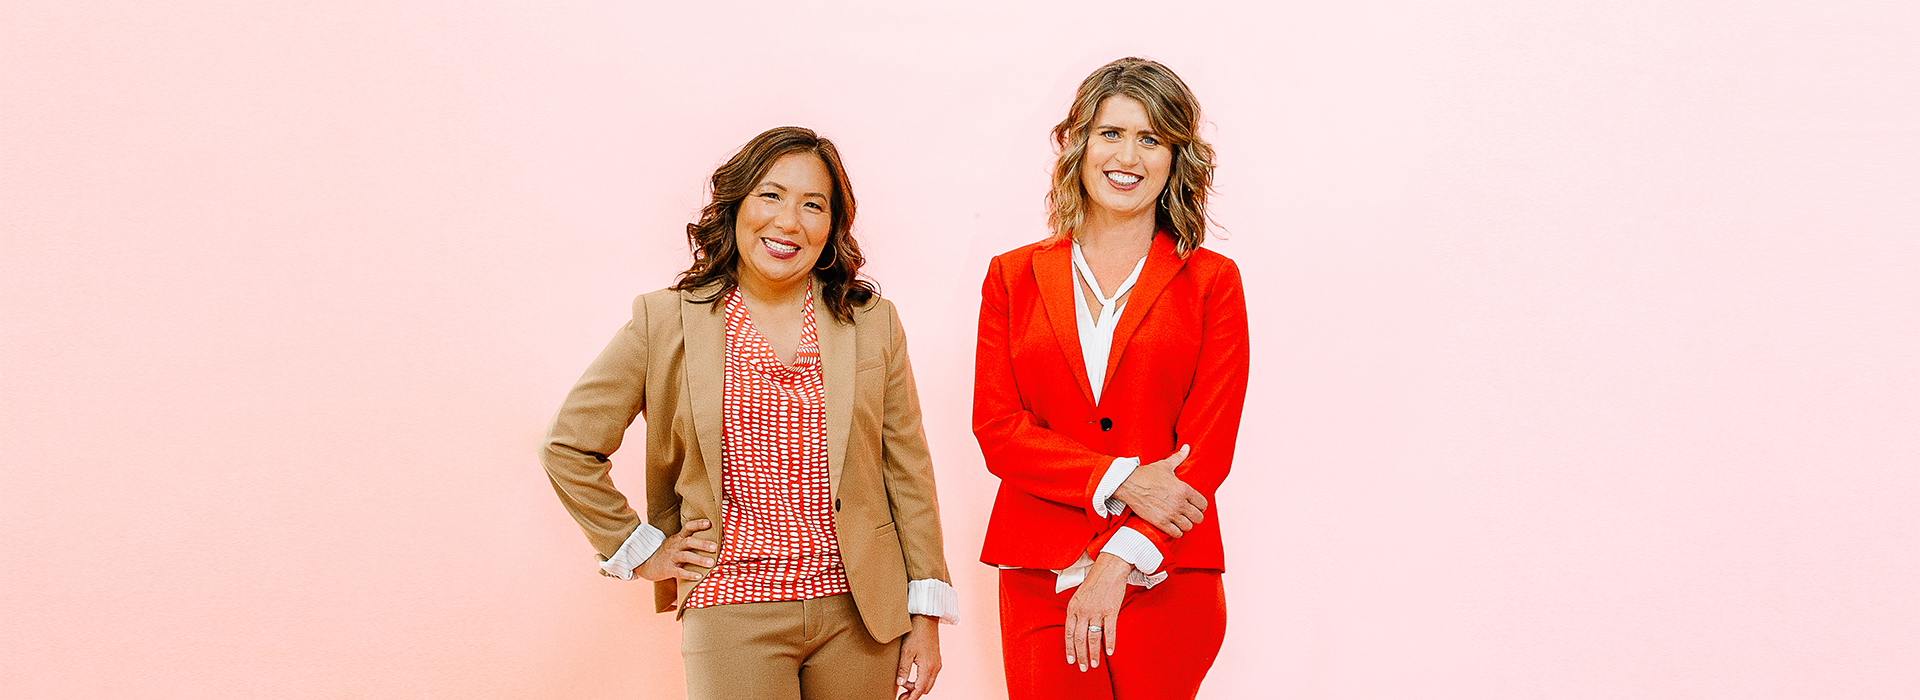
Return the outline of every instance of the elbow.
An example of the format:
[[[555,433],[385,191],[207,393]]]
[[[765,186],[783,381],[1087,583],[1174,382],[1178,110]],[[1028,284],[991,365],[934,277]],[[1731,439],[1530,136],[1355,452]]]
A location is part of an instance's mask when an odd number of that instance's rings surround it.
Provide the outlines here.
[[[608,457],[604,454],[579,448],[564,438],[550,434],[541,444],[539,455],[544,466],[551,472],[568,464],[579,464],[583,463],[597,465],[606,463]]]

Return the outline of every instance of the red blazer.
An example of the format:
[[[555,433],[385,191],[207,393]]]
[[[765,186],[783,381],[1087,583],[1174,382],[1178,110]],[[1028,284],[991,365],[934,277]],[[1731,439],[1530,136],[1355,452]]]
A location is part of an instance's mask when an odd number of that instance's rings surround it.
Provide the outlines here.
[[[1248,330],[1240,274],[1231,259],[1202,248],[1182,260],[1170,236],[1157,234],[1115,331],[1101,402],[1094,405],[1078,337],[1069,243],[1027,245],[994,258],[983,284],[975,378],[973,429],[990,471],[1001,479],[981,558],[986,564],[1053,569],[1070,567],[1083,552],[1094,558],[1119,526],[1134,528],[1158,546],[1164,557],[1162,568],[1225,569],[1214,497],[1232,462],[1249,370]],[[1177,475],[1210,499],[1205,520],[1177,540],[1128,512],[1124,516],[1102,518],[1092,511],[1092,495],[1115,457],[1139,457],[1144,463],[1164,458],[1184,443],[1193,447]]]

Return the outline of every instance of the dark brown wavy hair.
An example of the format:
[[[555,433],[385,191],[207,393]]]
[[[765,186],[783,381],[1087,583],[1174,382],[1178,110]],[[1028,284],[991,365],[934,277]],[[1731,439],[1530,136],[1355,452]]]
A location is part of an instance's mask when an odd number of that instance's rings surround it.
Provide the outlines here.
[[[1099,106],[1107,97],[1124,96],[1138,100],[1144,107],[1152,127],[1173,149],[1172,167],[1163,194],[1156,205],[1156,226],[1173,233],[1179,254],[1186,257],[1205,240],[1208,222],[1206,207],[1215,167],[1214,148],[1200,137],[1201,109],[1187,85],[1166,66],[1148,59],[1129,57],[1113,61],[1090,74],[1079,86],[1068,116],[1052,129],[1052,139],[1059,154],[1053,173],[1052,188],[1047,198],[1050,214],[1051,242],[1069,238],[1084,222],[1087,195],[1080,179],[1086,147]]]
[[[820,257],[831,262],[824,268],[816,266],[813,273],[819,281],[814,294],[840,322],[852,323],[852,311],[879,295],[876,286],[858,276],[865,259],[851,233],[857,205],[835,144],[804,127],[784,126],[765,131],[748,142],[711,176],[711,202],[703,208],[699,220],[686,226],[693,259],[691,266],[680,274],[672,289],[690,291],[712,287],[714,293],[694,301],[707,304],[720,299],[737,287],[740,256],[736,242],[735,223],[740,206],[780,157],[807,152],[820,158],[835,183],[830,198],[831,231]]]

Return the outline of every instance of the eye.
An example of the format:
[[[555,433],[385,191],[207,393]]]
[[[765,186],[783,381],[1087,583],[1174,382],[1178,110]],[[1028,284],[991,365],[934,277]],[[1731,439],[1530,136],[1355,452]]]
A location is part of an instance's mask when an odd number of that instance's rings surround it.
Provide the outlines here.
[[[803,205],[818,211],[825,212],[825,207],[818,202],[810,201]]]
[[[1099,131],[1100,136],[1110,141],[1117,140],[1120,138],[1120,134],[1118,130],[1110,129]]]
[[[761,192],[755,196],[773,201],[779,201],[780,197],[779,193],[773,191]]]
[[[1156,137],[1149,135],[1144,135],[1141,139],[1142,143],[1148,146],[1156,146],[1160,145],[1160,141]]]

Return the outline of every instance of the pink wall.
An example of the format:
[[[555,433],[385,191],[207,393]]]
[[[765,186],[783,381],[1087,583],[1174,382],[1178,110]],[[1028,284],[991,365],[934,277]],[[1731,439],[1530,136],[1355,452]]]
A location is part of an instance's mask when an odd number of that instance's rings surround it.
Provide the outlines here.
[[[731,149],[769,125],[809,124],[841,143],[863,204],[859,229],[884,292],[900,304],[912,335],[966,624],[947,630],[939,698],[993,698],[1001,692],[991,571],[975,562],[993,482],[965,429],[978,284],[989,255],[1041,237],[1048,129],[1085,72],[1121,54],[1153,55],[1181,71],[1204,101],[1221,158],[1216,216],[1233,237],[1212,243],[1246,269],[1257,363],[1238,467],[1217,505],[1229,540],[1231,633],[1205,698],[1914,698],[1920,691],[1920,204],[1920,21],[1899,3],[1796,11],[1788,3],[1379,0],[1182,9],[1183,3],[1083,3],[1073,10],[881,3],[836,11],[811,4],[595,2],[183,2],[14,2],[0,9],[0,696],[11,698],[679,698],[675,624],[649,612],[646,587],[605,580],[539,471],[534,448],[563,393],[624,317],[631,295],[663,286],[686,259],[680,229],[703,201],[702,180]]]

